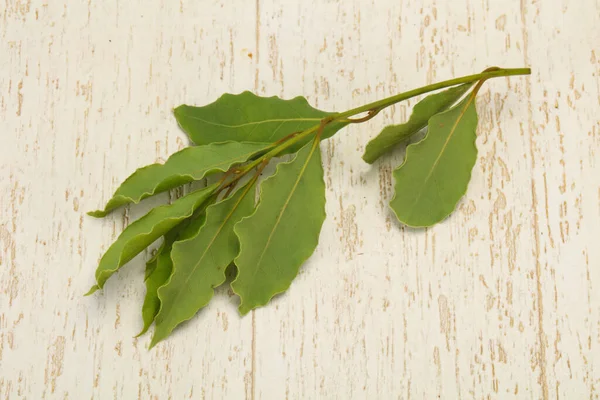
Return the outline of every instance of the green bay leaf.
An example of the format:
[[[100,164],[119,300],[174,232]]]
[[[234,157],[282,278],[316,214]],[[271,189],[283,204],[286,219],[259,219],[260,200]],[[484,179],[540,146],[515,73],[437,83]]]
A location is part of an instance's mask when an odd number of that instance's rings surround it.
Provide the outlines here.
[[[413,227],[424,227],[433,225],[445,219],[455,208],[457,203],[466,191],[477,156],[476,139],[477,115],[475,105],[475,95],[472,93],[458,104],[449,110],[434,116],[429,120],[427,136],[421,141],[408,146],[404,163],[394,171],[395,185],[395,195],[389,204],[400,222]]]
[[[362,157],[364,161],[370,164],[374,162],[384,154],[392,150],[397,145],[407,141],[411,137],[425,127],[432,116],[446,110],[459,100],[473,84],[469,83],[448,89],[441,92],[430,95],[424,98],[415,105],[408,121],[404,124],[392,125],[385,127],[380,134],[370,141],[365,148],[365,152]]]
[[[212,103],[201,107],[182,105],[174,110],[175,116],[180,126],[190,137],[193,142],[199,145],[227,141],[245,141],[274,143],[293,133],[303,131],[318,124],[324,118],[333,114],[313,108],[304,97],[297,97],[287,100],[276,97],[262,97],[246,91],[239,94],[225,94]],[[328,138],[344,126],[345,122],[336,122],[327,125],[322,134],[322,139]],[[306,139],[292,146],[287,152],[295,152],[311,139]]]
[[[302,263],[311,256],[317,245],[320,232],[325,216],[325,190],[320,150],[317,141],[304,146],[292,161],[279,164],[275,173],[261,184],[260,202],[253,214],[239,222],[234,229],[240,241],[240,254],[234,259],[239,272],[232,284],[232,290],[241,297],[239,310],[242,315],[257,307],[264,305],[276,294],[284,292],[295,278]]]
[[[92,211],[87,214],[96,217],[103,217],[113,210],[121,206],[132,203],[139,203],[142,199],[193,181],[202,179],[209,174],[226,171],[232,166],[246,161],[269,146],[267,143],[243,142],[227,142],[223,143],[212,143],[207,145],[190,147],[184,149],[171,155],[164,164],[152,164],[137,170],[124,181],[108,202],[103,210]]]
[[[137,336],[138,337],[146,333],[153,322],[160,306],[160,301],[157,295],[157,289],[166,282],[171,274],[172,268],[172,263],[170,255],[172,245],[177,236],[169,238],[166,234],[164,241],[154,257],[146,263],[146,278],[145,280],[146,292],[142,308],[142,313],[143,327],[141,331]]]
[[[196,235],[186,240],[178,241],[173,245],[171,256],[173,263],[173,273],[167,283],[158,290],[161,306],[155,321],[155,329],[150,348],[169,335],[177,325],[191,318],[210,301],[213,295],[214,288],[222,284],[226,278],[225,272],[227,268],[239,252],[239,241],[233,230],[234,225],[254,210],[254,180],[228,198],[206,208],[206,221]]]
[[[198,213],[198,209],[195,214],[200,214],[196,217],[191,217],[183,221],[164,236],[164,240],[157,252],[146,264],[146,275],[145,280],[146,292],[142,309],[142,317],[144,325],[142,331],[136,336],[140,336],[147,332],[159,311],[161,302],[158,296],[158,289],[165,284],[171,275],[173,264],[171,257],[172,246],[176,241],[185,240],[197,234],[199,230],[205,222],[205,212]]]
[[[196,209],[210,197],[219,184],[215,184],[205,188],[197,190],[176,200],[171,204],[154,208],[148,213],[128,226],[124,230],[102,257],[95,273],[97,283],[90,290],[87,295],[94,293],[97,289],[102,289],[106,281],[118,270],[156,240],[172,229],[179,223],[192,215]]]

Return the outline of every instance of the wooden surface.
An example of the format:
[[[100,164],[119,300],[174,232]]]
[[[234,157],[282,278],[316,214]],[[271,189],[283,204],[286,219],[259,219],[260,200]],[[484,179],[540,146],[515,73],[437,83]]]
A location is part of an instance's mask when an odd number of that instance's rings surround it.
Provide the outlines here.
[[[315,399],[510,399],[598,399],[600,389],[600,3],[596,0],[517,0],[275,1],[127,1],[5,0],[0,5],[0,399]],[[415,101],[400,105],[365,124],[349,127],[323,144],[328,213],[318,249],[287,293],[242,319],[236,313],[236,297],[221,289],[209,307],[151,352],[147,350],[149,336],[132,339],[141,327],[144,253],[110,281],[104,293],[84,299],[99,257],[126,224],[169,197],[165,196],[99,221],[83,214],[103,204],[125,177],[137,167],[160,160],[188,144],[170,112],[177,104],[207,104],[224,92],[250,91],[289,98],[301,94],[319,108],[339,111],[432,82],[479,71],[491,65],[510,67],[533,66],[533,76],[488,81],[479,98],[479,156],[467,195],[452,218],[428,231],[400,228],[387,207],[392,188],[391,172],[401,159],[399,154],[368,167],[360,158],[365,143],[385,125],[405,119]]]

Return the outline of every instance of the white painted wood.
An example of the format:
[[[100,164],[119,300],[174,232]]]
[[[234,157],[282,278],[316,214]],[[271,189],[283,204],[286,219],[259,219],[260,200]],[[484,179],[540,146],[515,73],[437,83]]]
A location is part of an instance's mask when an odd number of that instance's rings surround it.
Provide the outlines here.
[[[269,0],[217,2],[8,0],[0,8],[0,399],[160,399],[247,398],[251,399],[566,398],[598,398],[600,389],[600,167],[600,44],[600,4],[594,0],[516,1],[285,1]],[[386,207],[391,195],[391,171],[402,156],[390,156],[370,168],[359,159],[365,143],[386,124],[404,119],[414,101],[396,107],[368,123],[350,127],[323,144],[329,212],[318,249],[287,294],[277,297],[271,305],[240,319],[235,298],[222,289],[207,309],[151,352],[145,349],[150,337],[132,338],[141,327],[143,257],[138,257],[106,286],[104,293],[84,299],[98,259],[126,224],[168,196],[99,221],[83,215],[106,201],[117,186],[134,168],[163,159],[187,143],[170,110],[181,103],[204,104],[224,93],[246,90],[289,97],[302,94],[322,109],[342,110],[427,83],[479,71],[492,64],[509,67],[533,66],[532,77],[488,81],[479,99],[479,158],[467,196],[450,220],[422,232],[398,226]]]

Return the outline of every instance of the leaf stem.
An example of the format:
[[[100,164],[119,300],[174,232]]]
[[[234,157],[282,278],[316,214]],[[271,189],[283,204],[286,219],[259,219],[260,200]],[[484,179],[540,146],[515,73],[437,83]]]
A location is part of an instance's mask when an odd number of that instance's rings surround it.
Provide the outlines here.
[[[443,81],[405,92],[377,101],[334,115],[336,120],[342,119],[373,110],[380,110],[397,103],[432,91],[443,89],[449,87],[481,80],[486,80],[491,78],[512,76],[519,75],[528,75],[532,72],[530,68],[525,68],[503,69],[501,68],[495,69],[490,69],[478,74],[475,74]]]
[[[326,125],[333,122],[342,122],[355,123],[364,122],[376,116],[381,110],[399,102],[430,92],[466,83],[478,81],[482,82],[491,78],[512,76],[519,75],[527,75],[531,73],[531,68],[525,68],[501,69],[503,68],[492,67],[480,73],[444,81],[422,87],[405,92],[337,114],[322,119],[320,123],[304,131],[292,136],[286,141],[278,145],[258,159],[248,165],[248,169],[254,168],[263,159],[269,159],[284,151],[294,144],[316,131],[323,130]],[[348,118],[366,112],[370,113],[365,118],[350,119]]]
[[[434,91],[471,82],[480,81],[473,92],[475,95],[485,80],[492,78],[524,75],[528,75],[532,72],[530,68],[505,68],[491,67],[478,74],[469,75],[436,83],[408,91],[343,112],[331,115],[322,119],[320,123],[300,132],[295,132],[287,136],[281,140],[273,144],[272,148],[264,154],[237,171],[236,177],[231,181],[220,189],[221,190],[238,180],[250,171],[262,163],[266,164],[271,158],[275,157],[290,147],[313,133],[317,132],[317,136],[320,136],[326,126],[332,122],[349,123],[359,123],[367,121],[374,117],[382,110],[399,102],[424,94]],[[361,113],[368,113],[365,117],[357,118],[350,118]]]

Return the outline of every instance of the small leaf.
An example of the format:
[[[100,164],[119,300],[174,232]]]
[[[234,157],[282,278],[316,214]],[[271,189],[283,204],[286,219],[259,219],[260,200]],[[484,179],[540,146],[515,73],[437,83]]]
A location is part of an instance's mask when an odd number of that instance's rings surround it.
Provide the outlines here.
[[[154,164],[138,169],[123,182],[106,205],[105,209],[89,212],[88,215],[96,217],[103,217],[116,208],[131,203],[139,203],[142,199],[193,181],[199,180],[212,173],[223,172],[236,164],[244,162],[270,145],[266,143],[239,142],[227,142],[186,148],[170,156],[164,164]]]
[[[146,274],[147,276],[145,280],[146,292],[142,309],[142,317],[144,325],[142,330],[136,337],[145,334],[153,322],[160,306],[160,301],[157,295],[158,288],[164,284],[171,274],[172,268],[172,264],[170,254],[172,244],[176,237],[167,238],[168,234],[164,240],[155,257],[147,262],[146,267]],[[149,268],[152,271],[148,272]]]
[[[333,114],[313,108],[304,97],[296,97],[288,101],[277,97],[261,97],[246,91],[239,94],[224,94],[214,102],[205,106],[199,107],[184,105],[177,107],[174,112],[177,120],[182,129],[189,135],[193,142],[199,145],[227,141],[248,141],[273,143],[295,132],[299,132],[319,124],[321,119]],[[322,135],[322,140],[329,137],[347,124],[337,122],[328,125]],[[295,152],[311,139],[306,139],[292,146],[287,152]]]
[[[185,240],[197,234],[199,230],[205,221],[205,213],[203,212],[196,218],[192,217],[182,222],[166,234],[162,244],[153,258],[147,262],[145,283],[146,285],[146,293],[142,309],[142,317],[144,324],[142,331],[137,336],[145,334],[153,322],[160,308],[161,303],[157,292],[159,288],[165,284],[171,275],[173,263],[171,257],[172,247],[176,240]]]
[[[476,159],[477,151],[475,144],[476,138],[477,115],[474,101],[476,93],[472,93],[456,106],[447,111],[432,117],[429,121],[427,135],[423,140],[408,147],[404,163],[394,171],[395,185],[395,195],[390,204],[399,221],[413,227],[421,227],[430,226],[445,219],[455,208],[457,203],[466,191]]]
[[[97,282],[86,295],[89,295],[102,288],[109,277],[148,246],[183,220],[191,216],[194,212],[217,188],[218,183],[193,192],[177,200],[171,204],[154,208],[147,214],[129,225],[109,248],[101,259],[95,275]]]
[[[261,186],[260,202],[255,212],[237,224],[234,229],[240,240],[241,250],[235,261],[239,273],[232,284],[233,291],[241,297],[239,310],[242,315],[255,308],[266,304],[274,295],[286,291],[297,274],[300,266],[313,252],[317,245],[320,232],[325,216],[325,189],[320,149],[317,142],[306,144],[291,162],[279,164],[275,174],[264,181]]]
[[[233,230],[235,224],[254,210],[254,194],[251,190],[254,186],[254,179],[250,183],[230,197],[216,204],[209,206],[206,211],[206,222],[195,236],[187,240],[175,242],[171,254],[173,262],[173,274],[167,283],[158,290],[161,306],[155,322],[156,327],[150,347],[167,337],[177,325],[191,318],[203,307],[209,302],[213,295],[213,289],[223,283],[226,278],[225,272],[228,266],[239,252],[239,242]]]
[[[446,110],[459,100],[473,84],[470,83],[462,85],[425,97],[415,105],[409,119],[406,123],[397,125],[391,125],[384,128],[381,133],[368,143],[362,158],[367,163],[372,164],[385,153],[392,150],[395,146],[407,140],[426,126],[429,119],[434,115]]]

